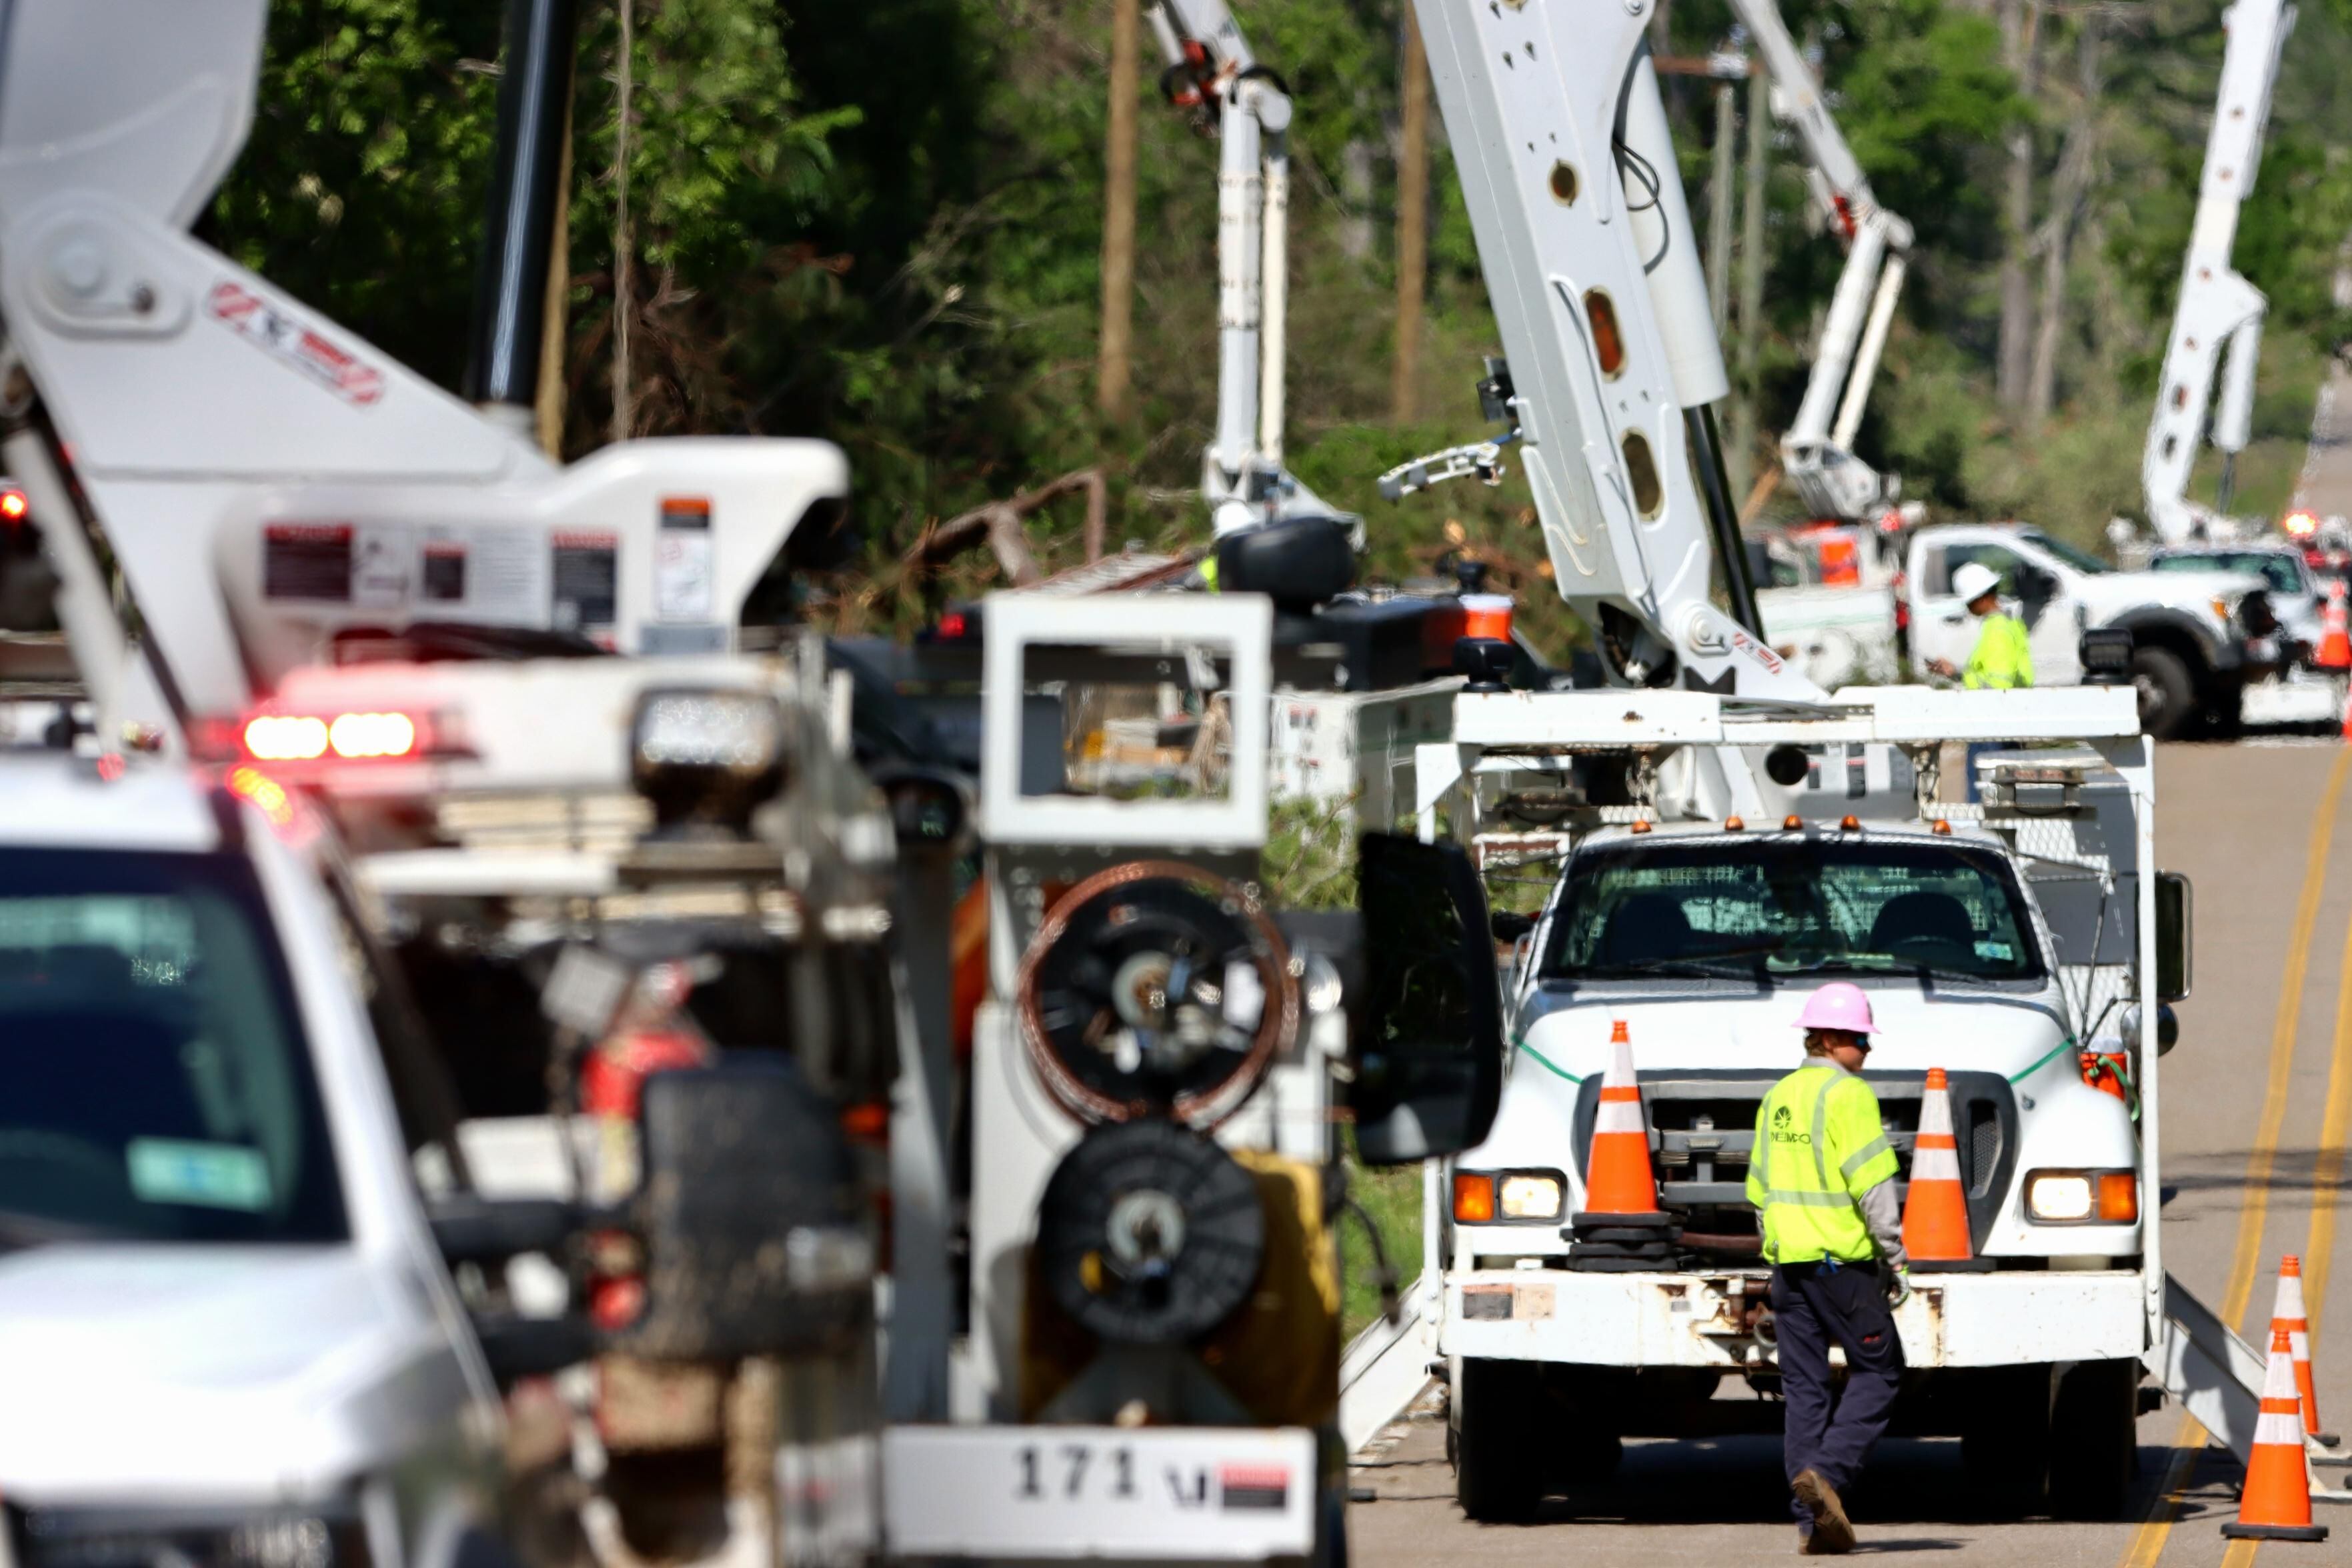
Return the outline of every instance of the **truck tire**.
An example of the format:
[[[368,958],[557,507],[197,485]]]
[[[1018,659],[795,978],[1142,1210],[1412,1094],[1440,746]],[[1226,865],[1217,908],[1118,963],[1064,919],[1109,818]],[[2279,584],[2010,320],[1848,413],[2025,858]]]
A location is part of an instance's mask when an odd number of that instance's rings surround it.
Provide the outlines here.
[[[2050,1364],[2028,1364],[1992,1369],[1980,1374],[1973,1406],[1962,1427],[1962,1461],[1971,1492],[1998,1497],[2001,1506],[2017,1508],[2021,1513],[2039,1511],[2053,1449],[2049,1416],[2053,1370]]]
[[[2189,723],[2196,710],[2195,690],[2189,670],[2179,656],[2164,648],[2145,644],[2133,648],[2131,665],[2142,730],[2156,739],[2173,739]]]
[[[1542,1468],[1529,1368],[1515,1363],[1465,1358],[1461,1364],[1460,1388],[1452,1411],[1454,1460],[1457,1500],[1467,1518],[1483,1523],[1522,1521],[1532,1513],[1542,1494]]]
[[[2127,1506],[2137,1466],[2137,1416],[2139,1363],[2133,1359],[2079,1363],[2066,1369],[2058,1379],[2052,1407],[2050,1497],[2053,1512],[2063,1519],[2091,1521],[2121,1519]]]

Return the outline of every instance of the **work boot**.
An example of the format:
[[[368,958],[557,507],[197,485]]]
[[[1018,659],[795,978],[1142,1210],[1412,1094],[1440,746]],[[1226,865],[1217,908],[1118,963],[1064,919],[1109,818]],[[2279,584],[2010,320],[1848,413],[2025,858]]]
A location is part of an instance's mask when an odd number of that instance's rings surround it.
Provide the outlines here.
[[[1842,1554],[1851,1552],[1855,1543],[1854,1533],[1835,1489],[1816,1469],[1809,1469],[1800,1471],[1790,1483],[1795,1497],[1812,1515],[1813,1529],[1804,1541],[1802,1551],[1806,1555]]]

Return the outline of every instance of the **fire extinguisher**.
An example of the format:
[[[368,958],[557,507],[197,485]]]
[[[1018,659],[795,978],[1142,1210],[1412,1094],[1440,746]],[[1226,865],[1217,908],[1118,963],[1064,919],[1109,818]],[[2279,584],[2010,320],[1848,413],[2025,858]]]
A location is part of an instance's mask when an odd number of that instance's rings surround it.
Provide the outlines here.
[[[695,982],[691,964],[666,961],[643,970],[610,1030],[587,1051],[581,1068],[580,1103],[593,1128],[589,1172],[590,1197],[597,1202],[617,1202],[636,1189],[640,1167],[636,1121],[646,1080],[656,1072],[709,1064],[717,1051],[684,1008]],[[645,1281],[634,1245],[623,1233],[602,1233],[592,1239],[588,1310],[595,1326],[609,1332],[626,1328],[644,1312]]]

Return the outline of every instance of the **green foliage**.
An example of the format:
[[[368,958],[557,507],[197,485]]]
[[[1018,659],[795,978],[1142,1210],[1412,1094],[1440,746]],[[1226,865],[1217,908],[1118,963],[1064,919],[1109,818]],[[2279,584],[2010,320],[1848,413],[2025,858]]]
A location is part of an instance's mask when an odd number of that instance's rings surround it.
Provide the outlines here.
[[[1352,804],[1289,800],[1276,802],[1271,809],[1266,845],[1262,859],[1265,894],[1270,906],[1285,909],[1349,909],[1356,907],[1354,824]]]
[[[1349,1192],[1370,1220],[1400,1290],[1409,1289],[1420,1274],[1423,1256],[1422,1218],[1423,1176],[1420,1166],[1373,1168],[1356,1164],[1351,1154],[1346,1169]],[[1342,1276],[1342,1333],[1351,1339],[1381,1312],[1375,1256],[1362,1220],[1351,1216],[1342,1219],[1339,1233]]]
[[[495,117],[495,81],[479,66],[499,50],[496,10],[455,0],[282,0],[272,6],[256,117],[247,151],[200,231],[229,255],[445,384],[454,384],[461,371]]]
[[[1133,420],[1110,425],[1094,409],[1109,7],[1106,0],[894,0],[887,5],[786,5],[776,0],[637,0],[630,168],[635,429],[825,435],[848,450],[868,553],[859,570],[813,585],[812,612],[846,624],[900,624],[992,580],[984,556],[917,583],[895,564],[924,528],[1089,464],[1108,477],[1112,543],[1178,549],[1206,533],[1194,487],[1214,405],[1216,145],[1192,116],[1160,103],[1146,32]],[[2128,11],[2042,8],[2039,79],[2029,92],[2005,68],[1992,7],[1959,0],[1790,0],[1790,26],[1817,52],[1834,113],[1884,200],[1917,230],[1911,285],[1859,444],[1945,517],[2024,513],[2082,539],[2137,501],[2137,453],[2187,235],[2222,40],[2206,0],[2157,0]],[[1465,549],[1492,559],[1536,639],[1560,655],[1583,634],[1551,594],[1523,479],[1381,504],[1370,480],[1401,458],[1479,432],[1469,387],[1496,343],[1454,165],[1437,127],[1417,419],[1391,421],[1400,0],[1249,0],[1239,19],[1294,94],[1289,461],[1321,495],[1370,518],[1372,576],[1423,578]],[[462,369],[495,116],[499,7],[460,0],[279,0],[251,144],[204,224],[207,238],[402,360],[453,387]],[[2352,227],[2352,167],[2336,133],[2352,103],[2352,0],[2307,8],[2286,60],[2267,156],[2239,234],[2239,263],[2273,299],[2259,430],[2241,490],[2268,497],[2308,417],[2308,390],[2346,325],[2330,291],[2338,243]],[[2081,123],[2095,131],[2095,178],[2070,228],[2054,417],[2036,431],[1991,398],[2009,142],[2021,133],[2032,153],[2038,224],[2060,152]],[[608,436],[614,290],[616,12],[583,7],[570,234],[569,448],[583,452]],[[1771,127],[1758,465],[1796,405],[1841,253],[1807,214],[1801,146]],[[1667,80],[1695,218],[1706,223],[1712,84]],[[1728,0],[1683,0],[1672,10],[1674,51],[1699,55],[1730,37]],[[2073,85],[2076,42],[2093,23],[2104,27],[2103,89],[2085,106]],[[1032,525],[1049,566],[1076,560],[1076,504]]]

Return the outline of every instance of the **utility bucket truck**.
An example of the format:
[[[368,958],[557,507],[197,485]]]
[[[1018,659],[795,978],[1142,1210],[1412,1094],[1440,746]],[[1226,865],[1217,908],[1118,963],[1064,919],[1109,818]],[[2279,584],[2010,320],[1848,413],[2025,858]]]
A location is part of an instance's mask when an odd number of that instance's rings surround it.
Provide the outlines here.
[[[1901,1325],[1920,1380],[1902,1419],[1965,1433],[2004,1402],[2028,1413],[2029,1438],[1997,1453],[2086,1514],[2121,1505],[2143,1367],[2242,1455],[2252,1442],[2260,1361],[2162,1272],[2159,1227],[2162,1008],[2186,989],[2186,892],[2153,866],[2153,768],[2129,679],[2129,640],[2094,633],[2076,651],[2092,685],[2009,693],[1816,687],[1764,641],[1720,468],[1711,405],[1727,389],[1646,37],[1648,0],[1600,11],[1416,0],[1512,382],[1509,413],[1561,594],[1590,626],[1611,690],[1554,694],[1468,688],[1455,698],[1452,741],[1420,747],[1414,770],[1423,837],[1536,862],[1555,883],[1537,917],[1502,921],[1513,1056],[1492,1134],[1431,1174],[1423,1197],[1427,1273],[1393,1327],[1370,1329],[1347,1357],[1341,1428],[1357,1443],[1414,1396],[1433,1354],[1447,1372],[1459,1488],[1474,1513],[1514,1513],[1559,1480],[1604,1470],[1626,1430],[1684,1433],[1766,1415],[1713,1396],[1727,1377],[1770,1388],[1743,1157],[1759,1095],[1796,1061],[1788,1022],[1820,975],[1852,977],[1883,998],[1883,1103],[1898,1147],[1915,1136],[1927,1069],[1951,1076],[1975,1269],[1927,1275]],[[1671,1239],[1572,1237],[1610,1032],[1627,1026]],[[2024,747],[1978,760],[1979,806],[1959,803],[1941,750],[1951,740]],[[1491,1176],[1494,1204],[1453,1212],[1451,1174]],[[1575,1406],[1596,1437],[1571,1443],[1553,1401]]]
[[[982,792],[993,998],[980,1009],[961,1090],[971,1143],[956,1196],[968,1221],[950,1342],[890,1351],[923,1358],[926,1396],[894,1404],[885,1447],[887,1552],[907,1561],[1345,1562],[1345,1462],[1336,1427],[1340,1353],[1335,1228],[1347,1203],[1337,1132],[1344,1107],[1364,1161],[1391,1165],[1461,1149],[1483,1134],[1500,1092],[1500,1033],[1483,900],[1464,852],[1381,834],[1365,839],[1361,914],[1273,908],[1265,883],[1272,608],[1255,594],[1061,597],[1024,591],[990,597]]]
[[[1496,935],[1513,943],[1503,982],[1512,1052],[1495,1131],[1448,1166],[1427,1225],[1438,1260],[1460,1500],[1476,1518],[1523,1512],[1543,1490],[1606,1475],[1621,1438],[1778,1428],[1777,1371],[1757,1216],[1745,1193],[1759,1102],[1801,1058],[1793,1019],[1806,994],[1832,977],[1862,985],[1880,1024],[1868,1071],[1906,1181],[1928,1069],[1948,1074],[1973,1260],[1948,1272],[1916,1260],[1914,1297],[1896,1313],[1909,1368],[1897,1429],[1963,1436],[1972,1466],[2048,1488],[2061,1511],[2105,1518],[2126,1500],[2145,1361],[2167,1337],[2159,1233],[2160,1053],[2187,977],[2186,886],[2151,869],[2153,771],[2127,689],[1967,694],[1891,687],[1797,711],[1692,694],[1466,695],[1457,700],[1455,745],[1421,757],[1424,833],[1448,826],[1492,873],[1557,875],[1538,914],[1497,917]],[[1907,758],[1916,803],[1901,815],[1795,813],[1756,821],[1698,816],[1683,788],[1693,747],[1734,747],[1790,774],[1866,747]],[[1601,1084],[1618,1025],[1630,1034],[1668,1238],[1643,1263],[1576,1234]],[[1979,759],[1983,805],[1946,799],[1937,758],[1952,737],[2019,747]]]
[[[362,1555],[391,1565],[505,1561],[497,1386],[562,1372],[567,1398],[536,1426],[565,1520],[531,1516],[624,1561],[627,1448],[726,1448],[726,1502],[657,1489],[667,1516],[714,1517],[752,1557],[837,1562],[874,1545],[877,1208],[891,1176],[873,1143],[900,1106],[928,1129],[919,1072],[902,1093],[892,912],[898,823],[921,833],[961,804],[938,779],[886,797],[852,762],[848,705],[814,644],[766,659],[736,651],[745,600],[805,518],[844,492],[846,463],[823,442],[627,441],[561,468],[514,432],[516,411],[469,408],[188,235],[249,124],[268,9],[261,0],[47,0],[14,6],[0,50],[0,276],[6,459],[30,501],[83,691],[60,727],[78,752],[9,769],[26,808],[0,837],[0,893],[37,900],[8,914],[7,974],[50,967],[22,931],[121,935],[120,951],[68,954],[79,998],[42,1025],[106,1047],[121,1071],[30,1104],[33,1134],[69,1153],[26,1179],[73,1200],[42,1207],[40,1242],[137,1233],[158,1255],[10,1257],[7,1341],[56,1346],[59,1390],[105,1388],[114,1425],[96,1438],[0,1452],[1,1541],[32,1542],[32,1562],[99,1552]],[[517,0],[507,51],[500,188],[520,209],[487,251],[544,253],[555,193],[516,147],[561,145],[571,42],[545,0]],[[544,280],[501,272],[500,380],[530,385]],[[78,1319],[183,1276],[172,1313],[125,1312],[119,1343],[69,1332]],[[187,1359],[191,1322],[236,1342],[216,1363]],[[205,1242],[317,1241],[308,1263]],[[27,874],[51,846],[73,852],[54,878]]]

